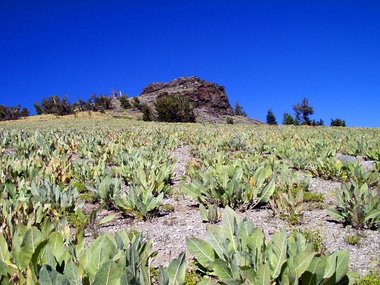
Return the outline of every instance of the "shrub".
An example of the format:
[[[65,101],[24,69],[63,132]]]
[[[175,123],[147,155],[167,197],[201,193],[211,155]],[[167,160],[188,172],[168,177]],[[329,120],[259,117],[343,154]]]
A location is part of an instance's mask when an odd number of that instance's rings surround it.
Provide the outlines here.
[[[108,96],[103,95],[99,96],[95,94],[93,94],[90,98],[88,103],[92,111],[100,111],[111,110],[112,108],[112,98]]]
[[[345,120],[339,119],[341,118],[337,118],[335,119],[331,119],[331,121],[330,126],[335,127],[346,127],[346,123]]]
[[[234,121],[232,117],[227,117],[226,119],[226,123],[229,124],[234,124]]]
[[[152,121],[152,114],[151,110],[149,106],[145,104],[143,104],[142,107],[141,112],[142,110],[143,116],[143,121]]]
[[[121,104],[121,105],[124,109],[128,109],[132,107],[131,103],[129,101],[128,97],[125,95],[122,96],[121,95],[119,99]]]
[[[29,111],[25,108],[21,108],[21,106],[20,105],[16,107],[7,107],[3,105],[0,105],[0,121],[9,120],[15,120],[20,118],[29,116]]]
[[[158,121],[169,122],[195,122],[195,116],[193,112],[193,108],[190,105],[188,98],[183,96],[169,95],[165,95],[167,96],[162,96],[157,99],[155,103],[155,108],[157,113],[157,117]]]
[[[138,97],[133,97],[132,100],[132,104],[133,108],[135,108],[141,111],[143,106],[140,101]]]
[[[38,114],[49,114],[64,115],[73,114],[73,107],[65,96],[62,99],[58,96],[50,96],[46,98],[43,98],[40,104],[35,102],[34,106],[37,113]]]

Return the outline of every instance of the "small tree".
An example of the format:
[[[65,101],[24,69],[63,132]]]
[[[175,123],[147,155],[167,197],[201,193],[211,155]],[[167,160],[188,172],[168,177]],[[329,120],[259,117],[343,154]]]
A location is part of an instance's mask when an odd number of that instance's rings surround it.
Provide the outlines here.
[[[324,126],[324,122],[321,118],[319,121],[317,121],[313,119],[311,123],[312,126]]]
[[[226,119],[226,123],[229,124],[234,124],[234,121],[232,117],[227,117]]]
[[[307,98],[303,98],[301,102],[302,103],[297,104],[293,106],[293,109],[295,113],[295,124],[298,125],[311,125],[310,115],[314,115],[314,111],[312,107],[310,106]]]
[[[235,112],[234,110],[235,115],[240,116],[242,116],[246,117],[247,115],[243,108],[239,103],[240,102],[236,102],[235,107]]]
[[[283,118],[283,125],[294,125],[295,123],[295,121],[291,114],[290,114],[286,112],[285,111]]]
[[[152,121],[152,113],[150,107],[146,104],[142,104],[142,108],[141,110],[143,114],[143,118],[142,116],[143,121]]]
[[[111,110],[112,108],[112,97],[104,95],[101,95],[99,96],[95,94],[93,94],[90,98],[88,103],[92,111],[100,111]]]
[[[337,118],[335,119],[331,119],[331,121],[330,126],[335,127],[346,127],[346,123],[345,120],[339,119],[341,118]]]
[[[16,107],[9,107],[2,105],[0,105],[0,121],[7,120],[16,120],[22,117],[26,117],[29,116],[29,112],[28,109],[24,108],[20,108],[22,107],[19,105]]]
[[[121,104],[121,105],[124,109],[128,109],[131,108],[131,103],[129,101],[127,96],[125,95],[122,96],[121,95],[119,99]]]
[[[270,125],[277,125],[277,122],[274,114],[272,110],[270,108],[267,113],[266,119],[266,123]]]
[[[140,101],[138,97],[133,97],[132,100],[132,104],[133,108],[135,108],[141,111],[143,106]]]
[[[36,110],[37,114],[48,114],[65,115],[72,114],[73,112],[73,107],[65,96],[62,100],[59,96],[48,96],[50,97],[43,98],[41,103],[35,103],[34,106]]]
[[[193,109],[190,105],[188,98],[184,96],[166,95],[167,96],[162,96],[156,99],[155,105],[155,109],[157,113],[157,118],[159,121],[170,122],[195,122],[195,117]]]

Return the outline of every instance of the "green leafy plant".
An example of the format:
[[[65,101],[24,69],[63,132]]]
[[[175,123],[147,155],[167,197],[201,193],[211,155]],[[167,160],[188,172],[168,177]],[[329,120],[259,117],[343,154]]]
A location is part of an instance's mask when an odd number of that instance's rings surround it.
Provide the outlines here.
[[[253,208],[259,204],[267,203],[274,192],[275,188],[275,183],[272,177],[272,169],[268,166],[256,166],[251,164],[247,164],[237,159],[233,163],[225,165],[224,162],[220,161],[213,165],[207,166],[190,173],[193,177],[192,181],[181,186],[183,193],[188,195],[199,201],[202,205],[215,204],[221,204],[224,206]]]
[[[215,205],[208,205],[207,208],[202,204],[200,204],[199,209],[199,211],[202,221],[210,223],[217,223],[220,219],[220,214],[218,211],[218,207]]]
[[[158,213],[163,200],[164,194],[162,193],[155,197],[151,191],[147,190],[140,186],[130,187],[126,192],[114,197],[114,201],[116,206],[121,210],[128,213],[132,214],[136,218],[145,220],[149,219],[153,216]]]
[[[369,189],[366,183],[360,186],[354,183],[347,183],[342,186],[342,189],[336,190],[335,206],[327,210],[328,213],[333,219],[352,225],[356,228],[378,228],[380,225],[380,198],[373,190]]]
[[[221,226],[211,225],[207,226],[207,240],[190,237],[186,239],[187,248],[194,257],[200,270],[212,276],[216,276],[223,284],[339,284],[348,284],[348,254],[344,252],[336,252],[328,256],[319,255],[313,250],[313,246],[307,243],[304,237],[300,234],[289,236],[283,231],[276,233],[270,241],[266,241],[263,232],[246,219],[240,220],[232,208],[226,207]]]
[[[272,210],[280,217],[284,219],[293,225],[299,223],[302,217],[303,201],[304,203],[303,195],[303,191],[298,189],[298,192],[294,193],[291,190],[287,192],[276,192],[270,202]]]

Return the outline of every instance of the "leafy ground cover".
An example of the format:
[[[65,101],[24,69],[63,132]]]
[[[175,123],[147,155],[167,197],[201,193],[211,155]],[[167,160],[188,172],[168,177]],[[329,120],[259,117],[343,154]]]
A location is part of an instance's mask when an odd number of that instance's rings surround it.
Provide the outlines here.
[[[0,123],[0,130],[0,276],[2,284],[151,284],[215,284],[346,284],[355,282],[356,277],[372,273],[371,278],[379,272],[380,231],[380,131],[376,129],[359,129],[230,125],[174,124],[140,122],[106,116],[72,117],[58,119],[34,120]]]

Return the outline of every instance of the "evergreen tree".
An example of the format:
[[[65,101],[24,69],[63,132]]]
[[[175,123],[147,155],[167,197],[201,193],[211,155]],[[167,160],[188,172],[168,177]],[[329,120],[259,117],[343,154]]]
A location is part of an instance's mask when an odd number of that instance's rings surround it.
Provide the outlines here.
[[[266,119],[266,123],[270,125],[277,125],[277,121],[273,112],[270,108],[267,113]]]
[[[240,116],[242,116],[246,117],[247,115],[245,111],[244,111],[242,106],[238,103],[240,102],[236,102],[235,107],[235,112],[234,110],[235,115]]]
[[[291,114],[290,114],[286,112],[285,111],[283,118],[283,125],[294,125],[295,123],[295,121]]]
[[[302,103],[297,104],[293,106],[293,109],[295,113],[295,124],[298,125],[311,125],[312,122],[311,121],[309,117],[309,116],[314,114],[314,111],[312,107],[310,106],[307,98],[303,98],[301,102]]]

